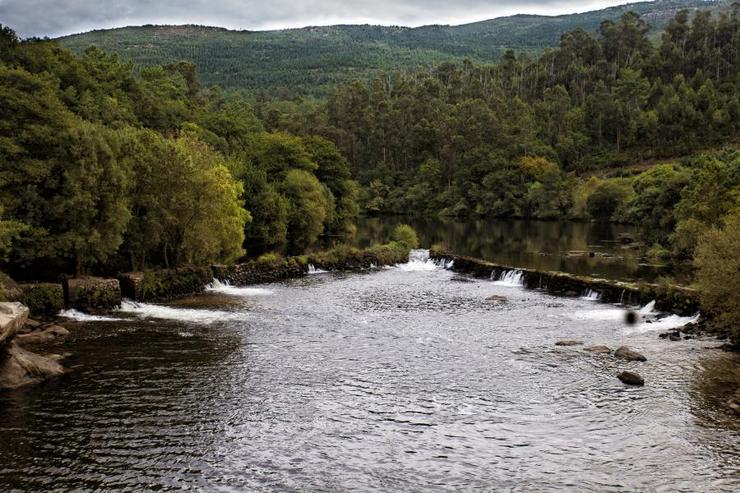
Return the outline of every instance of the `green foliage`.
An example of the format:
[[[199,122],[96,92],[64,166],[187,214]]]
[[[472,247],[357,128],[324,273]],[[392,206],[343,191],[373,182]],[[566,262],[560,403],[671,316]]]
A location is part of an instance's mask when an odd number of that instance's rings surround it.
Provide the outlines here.
[[[740,248],[740,211],[736,210],[724,219],[722,228],[712,228],[701,237],[697,246],[695,264],[698,269],[697,277],[701,293],[701,302],[703,310],[712,315],[718,324],[731,330],[735,344],[740,344]]]
[[[53,284],[41,283],[39,284],[25,285],[21,286],[22,295],[20,301],[29,308],[31,314],[35,316],[43,315],[48,316],[54,316],[58,314],[60,310],[64,309],[64,293],[61,284]]]
[[[78,57],[48,41],[19,41],[11,31],[2,29],[0,56],[0,255],[11,272],[29,277],[50,277],[59,272],[150,268],[233,261],[244,255],[245,233],[255,236],[245,243],[257,253],[289,243],[292,250],[304,249],[325,232],[341,236],[353,232],[353,220],[357,213],[357,185],[351,178],[347,161],[330,141],[305,134],[299,137],[282,132],[266,132],[248,100],[224,95],[217,89],[202,90],[194,65],[184,62],[148,67],[135,74],[133,65],[93,47]]]
[[[679,165],[669,164],[662,164],[654,167],[638,176],[633,183],[635,195],[626,206],[626,215],[631,222],[640,226],[649,241],[662,242],[666,240],[669,232],[674,228],[676,221],[674,209],[681,199],[682,192],[689,182],[690,174],[687,170]]]
[[[593,191],[588,196],[586,203],[588,213],[592,218],[602,220],[612,220],[617,219],[618,211],[624,207],[633,192],[629,182],[623,179],[610,179],[599,183]]]
[[[286,173],[285,178],[281,184],[281,191],[289,202],[288,217],[288,242],[290,251],[300,251],[315,243],[319,236],[324,230],[324,223],[331,208],[331,192],[319,182],[315,176],[307,171],[299,169],[292,169]]]
[[[691,172],[691,178],[687,187],[683,190],[680,201],[676,206],[675,215],[678,222],[675,231],[671,237],[674,253],[680,256],[692,256],[695,247],[700,236],[708,229],[719,225],[723,216],[740,206],[740,153],[735,149],[730,149],[717,153],[700,155],[686,163]]]
[[[419,247],[419,242],[418,237],[416,232],[410,225],[404,224],[400,224],[395,227],[392,233],[391,237],[393,241],[404,244],[410,249],[415,249]]]

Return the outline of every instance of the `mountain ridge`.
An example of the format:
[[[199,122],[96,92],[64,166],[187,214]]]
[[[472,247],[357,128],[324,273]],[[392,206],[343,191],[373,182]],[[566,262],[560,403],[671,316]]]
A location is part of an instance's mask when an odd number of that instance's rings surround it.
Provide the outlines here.
[[[728,0],[663,0],[655,2],[637,2],[581,13],[552,16],[529,14],[518,14],[458,25],[434,24],[416,27],[363,24],[342,24],[273,30],[233,30],[217,26],[187,25],[148,25],[96,30],[57,38],[60,44],[79,53],[91,45],[116,53],[140,67],[186,60],[195,63],[205,85],[216,84],[228,89],[323,96],[335,84],[358,78],[369,78],[390,70],[414,70],[427,69],[445,62],[459,62],[466,58],[483,63],[495,62],[509,49],[522,53],[536,53],[557,44],[562,34],[579,27],[594,32],[603,20],[615,20],[628,11],[635,11],[653,26],[655,36],[673,15],[682,8],[719,10],[730,4]]]

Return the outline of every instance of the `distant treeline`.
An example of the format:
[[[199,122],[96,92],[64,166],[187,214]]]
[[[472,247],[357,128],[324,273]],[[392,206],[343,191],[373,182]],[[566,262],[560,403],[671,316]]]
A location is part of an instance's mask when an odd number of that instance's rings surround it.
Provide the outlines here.
[[[295,253],[313,244],[321,234],[344,234],[353,230],[357,189],[345,159],[332,143],[319,137],[266,132],[246,100],[224,98],[217,89],[201,89],[193,64],[181,63],[148,68],[135,75],[131,64],[92,48],[79,57],[49,41],[20,41],[11,29],[0,27],[0,269],[22,278],[52,276],[63,271],[71,273],[231,261],[243,256],[285,247]]]

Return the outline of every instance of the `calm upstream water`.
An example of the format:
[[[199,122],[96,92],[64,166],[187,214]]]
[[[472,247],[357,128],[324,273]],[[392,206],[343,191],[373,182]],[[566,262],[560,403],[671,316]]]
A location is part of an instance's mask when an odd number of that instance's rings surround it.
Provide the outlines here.
[[[674,316],[629,327],[623,325],[623,308],[588,300],[557,298],[509,283],[463,278],[422,258],[397,267],[358,274],[322,273],[282,283],[245,288],[218,285],[203,295],[168,305],[124,305],[120,312],[72,325],[73,339],[63,346],[76,370],[63,378],[38,387],[0,394],[0,491],[471,491],[738,491],[740,472],[740,423],[725,405],[740,364],[737,356],[713,349],[717,341],[667,342],[656,337],[661,330],[687,322]],[[647,363],[629,363],[553,345],[562,338],[581,339],[588,344],[631,345],[648,357]],[[638,370],[647,380],[644,388],[627,388],[614,377],[622,369]],[[508,304],[485,301],[492,294],[508,297]]]
[[[639,238],[639,231],[635,226],[620,224],[565,221],[509,220],[470,220],[415,217],[384,216],[361,218],[358,224],[357,244],[364,247],[375,243],[388,241],[395,226],[401,223],[410,224],[417,230],[421,244],[426,248],[436,245],[460,255],[468,255],[516,267],[525,267],[543,270],[553,270],[620,280],[634,280],[653,281],[662,276],[671,276],[682,282],[691,278],[687,266],[663,266],[655,265],[642,258],[640,250],[622,243],[622,237]]]

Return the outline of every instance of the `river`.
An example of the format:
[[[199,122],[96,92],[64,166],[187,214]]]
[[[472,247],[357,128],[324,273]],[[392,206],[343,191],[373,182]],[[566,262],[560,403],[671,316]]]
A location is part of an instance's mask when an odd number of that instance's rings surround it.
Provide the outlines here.
[[[0,491],[471,491],[737,491],[740,468],[740,422],[725,405],[740,362],[737,356],[715,349],[716,340],[668,342],[657,337],[658,332],[687,321],[673,317],[625,327],[622,308],[585,299],[558,298],[509,283],[465,278],[421,258],[401,266],[356,274],[322,273],[280,283],[242,288],[218,285],[202,295],[166,305],[125,303],[120,312],[71,324],[72,338],[63,346],[75,371],[64,377],[39,386],[0,394]],[[647,355],[646,363],[630,363],[584,352],[581,347],[555,347],[555,341],[566,338],[610,346],[631,345]],[[647,381],[644,387],[626,387],[614,377],[622,369],[638,370]],[[485,301],[493,293],[509,298],[507,304]]]
[[[622,238],[639,238],[639,229],[633,225],[592,222],[488,219],[484,220],[473,220],[454,218],[447,219],[413,216],[382,216],[378,217],[362,217],[358,222],[357,245],[362,247],[388,241],[395,226],[402,223],[410,224],[417,231],[422,246],[426,248],[437,246],[458,254],[472,256],[515,267],[568,272],[574,274],[628,281],[654,281],[661,277],[670,276],[679,282],[687,282],[692,276],[687,265],[660,265],[642,258],[644,252],[633,244],[622,244]]]

